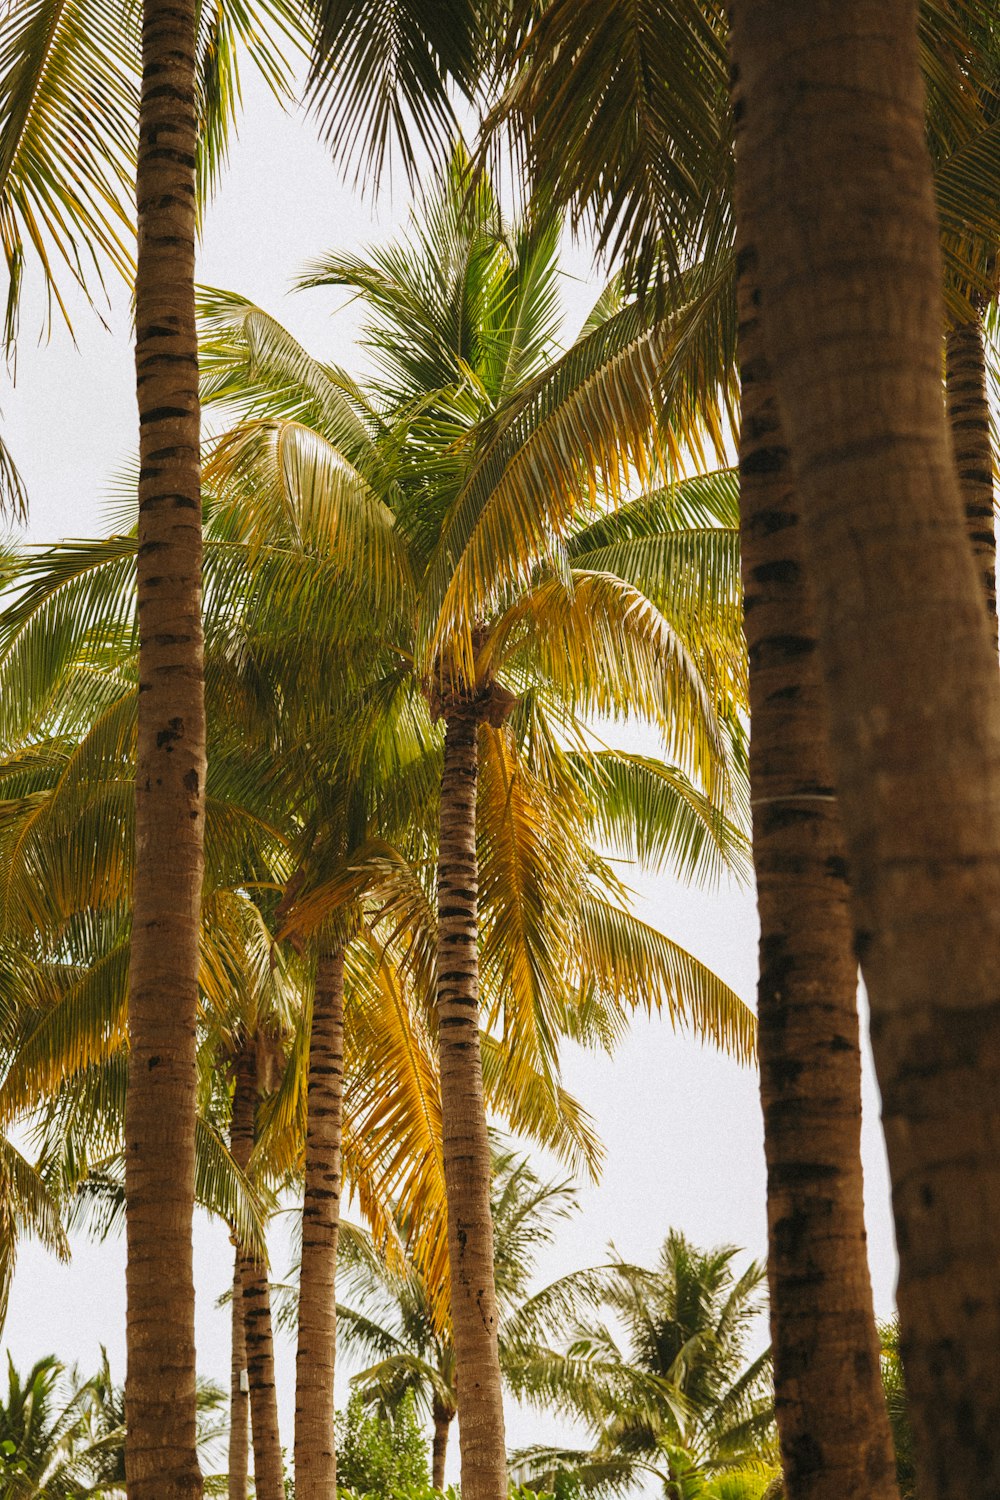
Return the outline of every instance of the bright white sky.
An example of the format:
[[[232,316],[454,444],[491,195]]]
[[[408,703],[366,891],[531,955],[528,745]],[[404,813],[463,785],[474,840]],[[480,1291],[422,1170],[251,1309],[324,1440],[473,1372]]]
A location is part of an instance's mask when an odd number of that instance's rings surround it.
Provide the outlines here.
[[[765,1252],[765,1178],[756,1076],[673,1032],[665,1021],[640,1019],[614,1060],[567,1050],[564,1082],[593,1113],[608,1151],[602,1183],[581,1186],[582,1211],[541,1255],[539,1284],[571,1269],[602,1260],[610,1240],[629,1259],[651,1262],[669,1227],[676,1226],[701,1245],[733,1243],[760,1257]],[[305,118],[285,115],[254,79],[246,79],[247,114],[222,189],[207,218],[198,279],[248,296],[279,316],[313,352],[359,372],[364,356],[354,345],[358,314],[334,292],[287,293],[302,263],[331,248],[353,249],[389,235],[405,221],[409,205],[403,190],[375,211],[342,182]],[[4,435],[27,481],[31,505],[30,538],[38,541],[101,534],[110,481],[134,448],[136,427],[128,298],[115,287],[107,332],[83,309],[75,319],[77,348],[59,328],[48,345],[33,346],[42,304],[27,307],[15,387],[0,390]],[[61,1267],[33,1245],[22,1250],[3,1341],[21,1368],[49,1351],[92,1370],[103,1342],[119,1379],[124,1374],[124,1248],[120,1242],[97,1246],[78,1239],[71,1266]],[[636,878],[639,913],[706,961],[749,1002],[755,993],[757,927],[751,890],[689,891],[666,877]],[[870,1057],[866,1052],[864,1151],[869,1236],[877,1313],[892,1312],[895,1265],[886,1169]],[[200,1371],[228,1384],[228,1314],[214,1306],[232,1276],[227,1231],[200,1215],[196,1236]],[[574,332],[601,285],[584,249],[575,249],[566,261],[567,332]],[[558,1427],[530,1412],[512,1410],[507,1421],[510,1446],[558,1438]],[[294,1356],[287,1339],[278,1344],[283,1442],[291,1448]],[[285,1272],[284,1250],[276,1245],[274,1275]]]

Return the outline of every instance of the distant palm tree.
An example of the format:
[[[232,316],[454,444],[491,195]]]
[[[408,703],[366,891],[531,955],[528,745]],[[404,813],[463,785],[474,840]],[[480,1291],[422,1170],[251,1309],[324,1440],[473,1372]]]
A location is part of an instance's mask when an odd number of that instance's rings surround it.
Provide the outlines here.
[[[455,1357],[450,1323],[441,1324],[437,1298],[419,1269],[407,1258],[400,1267],[390,1265],[366,1237],[352,1236],[343,1257],[348,1285],[364,1311],[338,1305],[340,1340],[345,1353],[375,1361],[353,1378],[364,1399],[387,1413],[395,1412],[409,1392],[433,1418],[432,1476],[435,1487],[443,1488],[449,1430],[457,1409]],[[500,1362],[503,1370],[510,1341],[504,1338],[507,1321],[520,1321],[536,1301],[527,1297],[538,1249],[552,1239],[556,1224],[576,1210],[575,1194],[569,1181],[542,1182],[525,1158],[508,1149],[494,1152],[491,1198],[497,1299],[500,1318]]]
[[[658,1477],[668,1500],[691,1500],[695,1496],[733,1499],[761,1495],[775,1474],[776,1450],[769,1352],[747,1357],[752,1329],[764,1307],[764,1266],[753,1261],[738,1277],[733,1268],[735,1247],[698,1250],[679,1232],[671,1230],[652,1271],[617,1259],[583,1274],[588,1298],[597,1292],[625,1341],[606,1322],[578,1323],[558,1349],[539,1346],[536,1336],[522,1343],[519,1368],[508,1367],[517,1394],[537,1404],[547,1404],[588,1425],[595,1436],[591,1448],[577,1451],[537,1447],[517,1455],[518,1466],[533,1478],[549,1483],[560,1469],[572,1469],[584,1490],[610,1494],[626,1492],[646,1474]]]
[[[8,1386],[5,1400],[0,1400],[0,1494],[7,1500],[83,1500],[84,1496],[123,1496],[125,1492],[125,1418],[123,1389],[113,1381],[106,1351],[102,1347],[100,1367],[94,1376],[82,1380],[76,1370],[67,1371],[55,1355],[43,1357],[22,1378],[8,1354]],[[204,1467],[210,1467],[226,1427],[219,1414],[225,1410],[225,1393],[210,1381],[199,1380],[197,1394],[199,1456]]]
[[[896,1461],[896,1478],[901,1500],[914,1500],[916,1480],[913,1438],[900,1350],[900,1328],[897,1316],[879,1326],[881,1353],[881,1375],[887,1405]]]

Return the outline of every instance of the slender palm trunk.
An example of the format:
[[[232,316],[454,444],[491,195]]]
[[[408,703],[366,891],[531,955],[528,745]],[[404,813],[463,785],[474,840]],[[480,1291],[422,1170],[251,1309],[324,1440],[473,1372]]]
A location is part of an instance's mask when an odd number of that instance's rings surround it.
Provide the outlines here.
[[[898,1499],[892,1441],[883,1392],[866,1245],[861,1158],[861,1068],[853,933],[847,865],[827,741],[825,690],[818,657],[814,605],[804,557],[801,516],[759,324],[755,257],[752,251],[739,257],[739,340],[742,395],[741,469],[741,549],[750,673],[753,846],[761,934],[758,996],[760,1081],[768,1178],[769,1284],[775,1395],[787,1500]]]
[[[320,954],[314,991],[308,1066],[308,1108],[296,1367],[295,1476],[297,1500],[327,1500],[336,1493],[336,1457],[334,1443],[334,1388],[336,1337],[335,1279],[340,1218],[343,1065],[344,951]]]
[[[507,1490],[506,1463],[490,1202],[491,1158],[487,1132],[479,1038],[478,981],[478,874],[476,848],[476,815],[478,714],[458,708],[447,713],[441,800],[438,887],[438,1006],[444,1172],[447,1198],[451,1301],[457,1378],[462,1500],[503,1500]]]
[[[444,1490],[447,1453],[450,1429],[455,1413],[435,1400],[433,1404],[432,1479],[432,1486],[437,1490]]]
[[[946,338],[946,380],[947,408],[968,534],[986,598],[992,641],[995,647],[997,634],[996,541],[994,517],[993,463],[984,340],[982,323],[978,320],[952,327]]]
[[[192,1228],[194,1198],[195,1060],[199,920],[203,862],[205,739],[200,582],[201,578],[200,429],[194,290],[196,97],[195,80],[195,0],[144,0],[137,195],[136,362],[140,441],[138,595],[140,641],[134,899],[129,987],[130,1056],[126,1116],[127,1285],[126,1469],[129,1500],[190,1500],[203,1491],[197,1457]]]
[[[279,1428],[274,1363],[273,1333],[267,1272],[251,1255],[239,1252],[239,1267],[254,1457],[254,1479],[256,1500],[284,1500],[284,1480]],[[231,1152],[238,1166],[246,1171],[253,1147],[257,1083],[256,1060],[252,1046],[244,1046],[236,1059],[231,1131]]]
[[[800,495],[828,694],[836,778],[852,873],[856,941],[870,995],[873,1044],[883,1104],[900,1262],[898,1295],[907,1380],[924,1495],[931,1500],[1000,1493],[1000,1049],[1000,678],[966,532],[941,392],[941,269],[918,57],[917,0],[734,0],[732,33],[742,201],[753,203],[764,334]]]
[[[228,1500],[247,1500],[249,1399],[248,1393],[243,1387],[246,1374],[246,1345],[238,1251],[236,1250],[232,1291],[231,1318],[231,1373],[230,1426],[228,1450]]]

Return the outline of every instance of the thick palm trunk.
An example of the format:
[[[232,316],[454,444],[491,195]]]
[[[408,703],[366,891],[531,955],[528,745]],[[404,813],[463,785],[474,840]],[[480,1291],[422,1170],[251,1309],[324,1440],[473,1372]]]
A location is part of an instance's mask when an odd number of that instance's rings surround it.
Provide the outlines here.
[[[444,1490],[447,1453],[450,1429],[455,1413],[435,1400],[433,1404],[432,1478],[432,1487],[437,1490]]]
[[[1000,1494],[1000,1074],[1000,680],[967,537],[941,392],[942,298],[935,207],[925,141],[914,0],[735,0],[733,42],[740,191],[753,206],[764,334],[800,495],[830,708],[831,745],[852,874],[857,947],[870,994],[873,1044],[883,1104],[900,1262],[899,1301],[909,1395],[926,1500]]]
[[[134,902],[129,988],[130,1060],[126,1111],[127,1291],[126,1463],[129,1500],[188,1500],[202,1493],[196,1449],[194,1312],[192,1229],[194,1196],[195,1062],[199,916],[203,865],[205,750],[202,629],[200,615],[201,527],[197,345],[194,302],[195,177],[195,0],[144,0],[142,82],[137,179],[136,369],[140,440],[138,595],[140,641]]]
[[[334,1443],[334,1390],[336,1331],[335,1279],[340,1218],[343,1076],[344,951],[320,955],[314,991],[308,1067],[308,1108],[296,1367],[295,1478],[297,1500],[327,1500],[336,1493],[336,1457]]]
[[[491,1158],[487,1132],[479,1038],[478,981],[478,875],[476,850],[477,714],[459,708],[446,714],[446,735],[441,797],[438,887],[438,1006],[444,1172],[447,1197],[451,1301],[457,1378],[462,1500],[503,1500],[507,1491],[506,1463],[490,1202]]]
[[[760,338],[755,256],[739,257],[739,340],[742,395],[741,469],[741,549],[750,673],[753,846],[761,934],[758,997],[758,1048],[768,1181],[769,1285],[775,1396],[787,1500],[898,1500],[894,1455],[883,1391],[866,1245],[861,1158],[861,1064],[849,881],[827,741],[825,691],[818,657],[814,606],[805,563],[801,519],[772,382]]]
[[[996,568],[996,542],[994,518],[993,467],[985,352],[982,323],[977,320],[952,327],[946,338],[946,380],[947,408],[968,535],[987,603],[992,641],[996,644],[997,621]]]
[[[278,1418],[270,1296],[266,1270],[250,1255],[240,1252],[238,1256],[254,1456],[254,1479],[256,1500],[284,1500],[284,1477]],[[257,1082],[256,1060],[252,1047],[245,1046],[236,1059],[231,1131],[231,1153],[238,1166],[246,1172],[253,1146]]]
[[[246,1346],[238,1250],[234,1257],[235,1262],[232,1292],[231,1315],[231,1371],[230,1426],[228,1449],[228,1500],[247,1500],[249,1399],[243,1384],[247,1373]]]

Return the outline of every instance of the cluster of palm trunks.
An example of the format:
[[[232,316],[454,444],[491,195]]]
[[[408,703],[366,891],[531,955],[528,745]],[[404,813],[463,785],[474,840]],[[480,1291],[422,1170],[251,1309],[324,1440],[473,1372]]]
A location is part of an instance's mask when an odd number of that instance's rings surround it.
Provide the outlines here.
[[[777,1419],[787,1500],[892,1496],[896,1483],[865,1252],[861,1181],[857,962],[869,995],[900,1260],[899,1318],[922,1493],[930,1500],[1000,1493],[1000,1001],[1000,717],[991,452],[984,335],[995,294],[1000,56],[992,7],[972,0],[660,0],[641,8],[579,0],[503,7],[315,0],[260,9],[308,29],[311,92],[329,139],[375,163],[394,129],[408,168],[453,131],[453,100],[489,96],[494,140],[517,138],[538,199],[514,261],[525,266],[561,206],[587,216],[622,270],[613,295],[550,385],[536,378],[531,350],[488,334],[432,417],[462,434],[467,390],[486,391],[472,444],[452,443],[418,474],[423,412],[410,413],[411,468],[393,478],[401,543],[382,489],[386,456],[335,378],[320,423],[341,457],[324,472],[358,574],[329,615],[363,674],[366,648],[344,625],[373,581],[398,673],[393,733],[438,736],[437,824],[419,834],[436,861],[435,912],[424,913],[395,866],[365,755],[346,754],[317,785],[273,921],[274,939],[312,967],[294,1457],[297,1500],[333,1495],[334,1288],[344,1137],[345,971],[372,900],[408,937],[406,974],[427,978],[447,1232],[425,1248],[450,1290],[464,1500],[504,1500],[507,1480],[491,1223],[487,1106],[516,1048],[494,1051],[480,1011],[490,984],[515,995],[544,969],[544,930],[525,970],[486,962],[479,890],[484,798],[520,796],[508,757],[544,691],[584,715],[633,707],[658,724],[711,803],[741,745],[739,673],[713,635],[700,662],[649,626],[649,594],[615,572],[613,547],[643,536],[638,522],[601,541],[594,495],[613,501],[662,463],[717,439],[739,409],[739,516],[751,727],[749,781],[761,930],[758,1048],[768,1170],[769,1275]],[[204,10],[192,0],[144,0],[137,162],[136,367],[139,411],[138,714],[125,1152],[128,1258],[127,1486],[131,1500],[185,1500],[202,1492],[196,1450],[192,1245],[207,775],[206,650],[195,253],[200,154],[205,152]],[[278,1500],[283,1482],[266,1337],[268,1289],[259,1246],[241,1242],[234,1286],[251,1377],[258,1496]],[[269,1084],[267,1027],[231,1034],[231,1155],[251,1179],[261,1130],[289,1101]],[[265,494],[266,422],[213,457],[219,537],[258,545],[236,486],[249,472]],[[578,991],[614,990],[605,943],[618,907],[577,903],[554,967],[578,944]],[[384,403],[406,388],[405,351],[375,319],[385,359]],[[452,206],[488,191],[459,152]],[[378,308],[377,276],[340,262],[326,279],[365,284]],[[486,227],[464,247],[477,265],[495,251]],[[362,712],[334,705],[359,742]],[[557,439],[546,425],[565,396]]]

